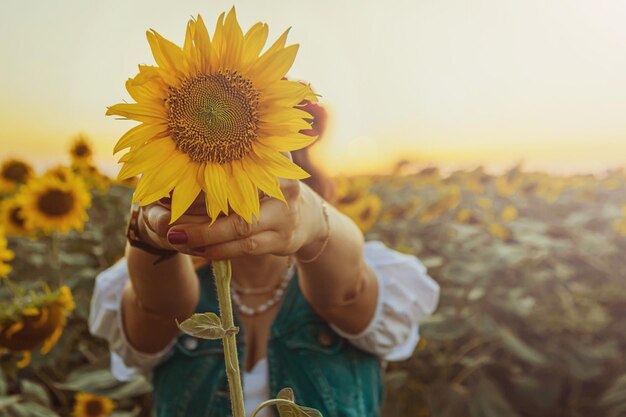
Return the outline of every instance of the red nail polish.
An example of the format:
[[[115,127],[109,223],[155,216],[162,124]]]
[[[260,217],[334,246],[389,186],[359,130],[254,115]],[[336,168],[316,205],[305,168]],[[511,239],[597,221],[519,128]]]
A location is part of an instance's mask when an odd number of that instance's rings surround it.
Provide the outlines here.
[[[187,243],[188,239],[188,238],[187,234],[183,231],[177,230],[170,230],[167,234],[167,238],[170,244],[182,244]]]

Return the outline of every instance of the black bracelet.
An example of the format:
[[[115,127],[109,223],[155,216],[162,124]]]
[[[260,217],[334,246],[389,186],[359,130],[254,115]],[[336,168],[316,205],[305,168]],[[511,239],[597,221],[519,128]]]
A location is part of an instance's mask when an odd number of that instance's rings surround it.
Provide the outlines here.
[[[178,251],[159,248],[152,246],[141,240],[139,232],[138,220],[140,209],[139,205],[136,203],[131,206],[130,217],[127,230],[127,240],[131,246],[142,250],[153,255],[158,255],[159,257],[153,263],[154,266],[172,257],[178,253]]]

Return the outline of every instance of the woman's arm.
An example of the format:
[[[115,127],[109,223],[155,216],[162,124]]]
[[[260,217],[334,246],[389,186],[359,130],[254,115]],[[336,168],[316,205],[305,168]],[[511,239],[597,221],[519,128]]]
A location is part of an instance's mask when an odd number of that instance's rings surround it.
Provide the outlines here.
[[[122,321],[129,343],[139,351],[147,353],[159,352],[168,345],[179,332],[174,319],[181,321],[193,314],[199,298],[198,280],[190,257],[179,253],[154,265],[159,255],[154,255],[137,248],[127,245],[126,254],[130,279],[124,290],[121,309]],[[142,209],[139,218],[139,228],[142,241],[158,248],[173,249],[165,237],[169,225],[170,211],[158,205],[152,205]]]
[[[354,222],[331,206],[326,204],[327,224],[323,211],[321,198],[307,187],[303,187],[301,200],[309,221],[304,225],[309,227],[309,239],[296,253],[296,259],[301,260],[316,259],[312,262],[298,262],[301,291],[305,297],[319,315],[346,333],[356,334],[362,331],[372,319],[376,307],[378,288],[375,273],[365,261],[363,247],[364,242],[363,235]]]

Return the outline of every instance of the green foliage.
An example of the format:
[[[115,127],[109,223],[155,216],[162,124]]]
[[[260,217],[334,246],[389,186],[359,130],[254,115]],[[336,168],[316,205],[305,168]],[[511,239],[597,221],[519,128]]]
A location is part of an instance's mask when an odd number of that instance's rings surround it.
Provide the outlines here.
[[[422,340],[411,360],[389,365],[385,416],[481,417],[626,416],[626,362],[622,359],[626,346],[626,326],[623,319],[626,310],[625,259],[626,239],[619,225],[625,217],[626,181],[622,172],[611,173],[604,178],[581,176],[560,178],[512,170],[499,178],[477,171],[428,180],[421,174],[398,177],[382,177],[371,181],[369,188],[384,201],[383,213],[393,207],[408,206],[412,194],[422,197],[421,209],[379,224],[367,237],[382,240],[398,249],[415,254],[431,266],[428,272],[441,284],[440,308],[420,328]],[[461,199],[457,205],[425,223],[418,221],[424,210],[452,185],[461,187]],[[500,219],[503,208],[511,205],[517,208],[518,217],[507,222]],[[506,237],[493,236],[488,226],[496,221],[511,233]],[[471,210],[474,220],[468,223],[458,221],[457,214],[464,209]],[[472,191],[469,183],[481,185]]]
[[[563,177],[526,173],[517,168],[496,177],[478,170],[441,176],[434,170],[411,175],[355,178],[352,183],[379,197],[382,203],[378,224],[367,233],[368,239],[379,239],[398,250],[419,256],[442,288],[439,309],[420,328],[422,339],[411,360],[388,364],[386,376],[387,395],[384,416],[481,417],[626,416],[626,364],[622,357],[626,347],[626,287],[624,281],[626,242],[626,180],[622,172],[609,173],[606,177],[581,176]],[[61,237],[59,245],[63,281],[71,287],[77,306],[58,345],[45,357],[34,354],[32,366],[0,379],[0,416],[70,416],[75,392],[84,391],[113,398],[117,402],[116,416],[150,416],[149,383],[144,379],[122,384],[110,375],[107,343],[88,334],[86,321],[95,275],[123,255],[125,224],[132,190],[113,184],[106,193],[95,192],[86,231]],[[25,288],[46,282],[53,286],[58,278],[51,272],[47,239],[11,238],[10,246],[16,253],[11,279]],[[210,334],[222,325],[217,317],[203,316],[193,329]],[[296,404],[278,406],[281,416],[315,416]],[[502,214],[508,206],[516,207],[516,216]],[[285,390],[282,399],[293,400]]]

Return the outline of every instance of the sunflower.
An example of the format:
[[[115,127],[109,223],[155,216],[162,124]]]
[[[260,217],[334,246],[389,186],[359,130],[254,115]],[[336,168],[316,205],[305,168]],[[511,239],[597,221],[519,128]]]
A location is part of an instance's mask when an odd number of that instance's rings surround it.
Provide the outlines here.
[[[356,205],[357,210],[351,216],[362,232],[366,232],[372,228],[377,222],[381,209],[381,200],[375,194],[370,194]]]
[[[4,229],[0,223],[0,278],[6,277],[12,270],[11,266],[8,262],[14,258],[14,252],[8,249],[8,244],[4,234]]]
[[[108,416],[115,407],[114,401],[107,397],[97,396],[87,393],[80,392],[75,395],[75,405],[73,411],[73,417],[103,417]]]
[[[6,234],[10,236],[22,236],[27,235],[29,231],[22,213],[22,207],[16,196],[1,201],[0,206],[0,222],[5,228]]]
[[[76,172],[79,177],[83,179],[87,186],[91,189],[96,189],[101,192],[105,192],[108,188],[110,184],[110,179],[99,171],[98,168],[92,165],[83,165],[76,168]]]
[[[47,288],[39,291],[33,291],[16,295],[10,303],[0,305],[0,346],[11,351],[23,353],[23,360],[17,365],[22,367],[28,365],[31,351],[39,346],[41,354],[46,354],[55,346],[65,327],[68,315],[76,308],[70,289],[64,286],[53,292]]]
[[[55,231],[66,232],[72,229],[82,230],[85,221],[88,217],[86,211],[91,203],[91,198],[83,181],[74,176],[68,177],[66,182],[52,176],[44,176],[30,181],[17,198],[23,207],[22,212],[25,219],[27,228],[41,231],[48,233]]]
[[[33,175],[33,170],[30,165],[23,161],[15,159],[9,159],[4,161],[0,169],[0,193],[6,193],[15,191],[18,186],[27,182]]]
[[[179,218],[203,190],[208,214],[214,221],[221,212],[227,214],[230,208],[249,222],[259,215],[259,189],[270,196],[285,201],[277,178],[302,179],[309,175],[281,153],[306,147],[317,139],[299,132],[311,128],[307,120],[313,116],[300,108],[304,99],[318,101],[310,86],[284,78],[296,58],[298,45],[285,46],[288,29],[262,54],[268,35],[268,25],[258,22],[243,34],[233,7],[226,17],[220,14],[212,39],[200,16],[188,22],[184,43],[182,48],[164,38],[153,30],[146,33],[157,66],[139,66],[139,74],[125,83],[129,94],[137,102],[117,104],[107,109],[107,115],[115,115],[141,122],[121,137],[113,152],[131,148],[119,161],[124,163],[119,175],[120,180],[142,174],[133,199],[144,206],[170,194],[173,189],[171,222]]]
[[[71,179],[75,175],[71,168],[61,165],[59,165],[54,167],[47,170],[44,174],[44,176],[51,176],[57,178],[62,181],[65,182]]]
[[[70,154],[72,161],[72,166],[79,166],[90,165],[92,161],[93,152],[92,147],[90,143],[87,138],[83,135],[78,135],[72,143],[70,147]]]

